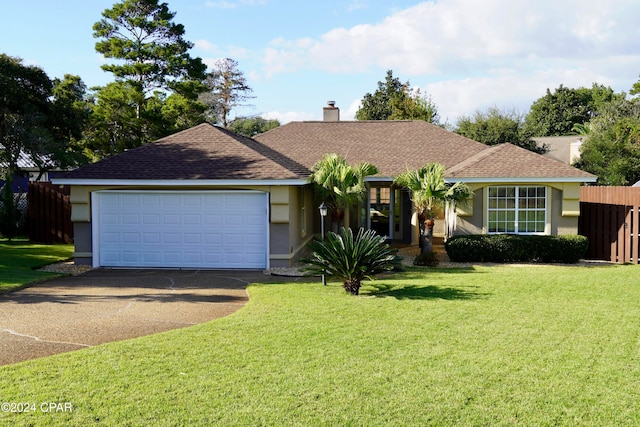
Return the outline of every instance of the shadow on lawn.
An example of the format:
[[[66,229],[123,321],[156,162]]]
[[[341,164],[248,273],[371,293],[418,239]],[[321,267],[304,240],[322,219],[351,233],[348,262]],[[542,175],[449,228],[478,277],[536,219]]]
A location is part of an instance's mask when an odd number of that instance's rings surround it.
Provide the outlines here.
[[[486,298],[489,294],[470,289],[447,287],[443,287],[432,285],[421,286],[411,285],[400,287],[394,285],[382,284],[368,284],[368,287],[375,288],[368,293],[375,297],[392,297],[398,299],[432,299],[455,300],[469,300]]]
[[[363,293],[375,297],[392,297],[398,299],[432,299],[455,300],[464,300],[481,299],[486,298],[489,294],[484,292],[480,292],[478,286],[472,286],[449,287],[433,285],[398,285],[393,283],[393,274],[383,280],[374,282],[366,282],[363,287]],[[466,268],[444,269],[421,269],[418,271],[413,269],[398,274],[404,280],[419,280],[424,281],[437,279],[438,276],[453,274],[457,275],[470,273],[481,274],[471,266]]]

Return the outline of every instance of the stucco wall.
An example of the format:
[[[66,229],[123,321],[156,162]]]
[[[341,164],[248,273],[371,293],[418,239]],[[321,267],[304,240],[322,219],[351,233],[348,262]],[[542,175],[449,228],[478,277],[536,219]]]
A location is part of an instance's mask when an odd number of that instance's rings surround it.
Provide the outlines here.
[[[486,211],[485,207],[486,193],[486,187],[500,185],[510,186],[514,185],[525,186],[546,186],[548,190],[548,200],[547,233],[554,235],[577,234],[579,213],[579,183],[560,183],[551,185],[542,183],[493,183],[489,185],[472,187],[474,193],[472,209],[460,210],[457,221],[457,229],[454,235],[467,234],[481,234],[486,233]]]

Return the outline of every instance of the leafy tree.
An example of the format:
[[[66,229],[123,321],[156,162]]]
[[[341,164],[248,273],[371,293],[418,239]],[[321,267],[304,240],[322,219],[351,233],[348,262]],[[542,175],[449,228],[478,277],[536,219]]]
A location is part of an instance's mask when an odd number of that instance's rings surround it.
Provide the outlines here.
[[[598,176],[598,185],[631,185],[640,180],[640,99],[635,98],[630,100],[625,99],[617,100],[603,106],[598,110],[597,115],[590,123],[590,131],[581,148],[581,156],[573,165]]]
[[[205,116],[204,114],[206,107],[199,102],[194,102],[190,99],[180,94],[173,93],[162,103],[160,111],[160,116],[162,120],[163,128],[158,131],[158,137],[168,135],[197,125],[205,121]]]
[[[407,171],[395,178],[394,184],[408,188],[411,192],[415,210],[419,217],[421,253],[432,252],[433,225],[437,214],[447,206],[464,205],[472,197],[473,193],[469,187],[463,183],[447,184],[444,178],[445,168],[441,163],[429,163],[419,169]]]
[[[572,134],[573,125],[588,123],[595,115],[597,110],[603,105],[615,99],[624,98],[624,94],[615,94],[611,88],[594,83],[591,88],[582,88],[572,89],[560,85],[553,93],[547,88],[546,95],[533,102],[525,121],[525,127],[528,133],[534,136],[559,136]]]
[[[363,162],[353,166],[349,165],[345,159],[337,154],[328,154],[315,164],[309,179],[315,186],[320,195],[327,204],[332,213],[332,229],[336,232],[343,221],[346,210],[353,206],[357,206],[366,196],[366,189],[364,178],[378,173],[378,169],[373,165],[367,162]]]
[[[394,269],[395,251],[385,243],[386,237],[378,235],[375,231],[360,228],[355,238],[351,229],[342,227],[339,234],[330,231],[325,239],[312,241],[308,246],[313,252],[311,257],[303,260],[308,266],[304,269],[311,275],[325,274],[331,278],[336,278],[342,281],[345,291],[358,296],[361,283],[364,279],[370,279],[376,274]]]
[[[21,59],[11,57],[0,53],[0,144],[2,144],[2,163],[12,174],[18,170],[17,160],[22,152],[36,150],[30,150],[32,143],[42,136],[48,136],[47,121],[50,110],[49,98],[52,91],[52,83],[44,71],[37,67],[23,65]]]
[[[77,160],[73,155],[73,141],[79,139],[89,111],[82,104],[84,96],[83,91],[84,85],[79,77],[67,75],[64,80],[51,81],[45,72],[37,67],[23,65],[21,60],[0,53],[0,143],[2,147],[0,154],[0,164],[13,173],[18,171],[17,160],[21,154],[26,154],[40,169],[41,173],[51,168],[74,165]]]
[[[85,144],[88,154],[93,153],[93,161],[110,156],[138,146],[153,139],[145,135],[148,126],[142,129],[135,105],[141,104],[143,94],[129,83],[125,82],[113,82],[99,89],[92,113],[86,132],[86,140]]]
[[[541,153],[546,151],[545,147],[539,148],[530,136],[532,136],[524,127],[524,120],[523,116],[515,112],[503,112],[495,107],[493,107],[484,112],[479,110],[475,112],[472,117],[462,116],[458,121],[456,125],[455,132],[466,137],[488,145],[495,145],[503,143],[511,143],[535,152]]]
[[[215,123],[221,123],[224,128],[228,128],[229,124],[229,115],[233,108],[240,106],[246,106],[245,102],[254,97],[249,94],[253,91],[249,86],[243,73],[238,68],[238,62],[230,58],[227,58],[216,61],[214,70],[206,76],[205,83],[208,90],[200,95],[200,101],[204,103],[207,107],[207,115],[210,122]]]
[[[393,113],[391,102],[402,103],[406,95],[405,88],[409,86],[409,82],[403,83],[396,77],[393,77],[393,70],[388,70],[384,82],[378,81],[378,88],[373,94],[369,93],[365,94],[362,100],[361,105],[355,116],[357,120],[388,120]]]
[[[635,95],[633,96],[640,94],[640,80],[636,81],[638,82],[635,82],[630,90],[630,95]]]
[[[392,113],[388,120],[423,120],[435,124],[439,124],[439,115],[437,106],[429,95],[423,94],[418,89],[402,97],[396,97],[391,100]]]
[[[393,70],[388,70],[384,82],[378,81],[378,88],[373,94],[369,93],[365,94],[361,102],[361,106],[356,113],[356,120],[424,120],[435,124],[439,124],[439,117],[437,107],[430,96],[421,93],[419,89],[413,90],[408,82],[402,83],[397,77],[393,77]]]
[[[15,237],[18,227],[19,212],[16,205],[12,185],[13,175],[9,169],[5,175],[5,183],[1,190],[0,195],[0,234],[1,234],[10,241]]]
[[[250,137],[263,133],[269,130],[280,126],[280,122],[276,119],[272,120],[268,120],[261,117],[241,117],[232,121],[229,125],[229,130],[230,130],[236,133]]]
[[[53,134],[56,140],[62,142],[46,148],[57,162],[46,164],[41,164],[35,161],[39,166],[40,171],[49,170],[56,166],[64,168],[87,162],[87,158],[83,153],[82,143],[84,132],[90,118],[92,107],[87,95],[87,87],[79,76],[66,74],[63,79],[53,79],[53,96],[52,100],[53,108],[52,120]],[[44,157],[50,161],[52,157]]]

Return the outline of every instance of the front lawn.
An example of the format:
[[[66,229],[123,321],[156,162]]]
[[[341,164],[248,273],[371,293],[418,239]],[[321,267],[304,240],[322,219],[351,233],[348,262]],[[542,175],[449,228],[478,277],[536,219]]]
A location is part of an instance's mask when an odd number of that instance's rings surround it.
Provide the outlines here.
[[[36,269],[52,263],[65,260],[71,258],[73,251],[73,245],[64,244],[56,245],[50,245],[34,244],[24,240],[14,240],[11,242],[0,238],[0,293],[21,288],[30,283],[53,277],[59,276],[59,274],[45,272],[36,270]]]
[[[335,426],[417,425],[460,426],[640,425],[640,266],[569,267],[565,266],[484,266],[471,269],[410,270],[364,284],[359,297],[347,295],[337,282],[323,288],[319,283],[258,284],[249,286],[250,302],[246,307],[226,318],[184,329],[1,367],[0,402],[35,402],[36,413],[0,412],[0,424],[143,426],[204,425],[320,425]],[[38,405],[44,402],[70,403],[73,412],[44,413]]]

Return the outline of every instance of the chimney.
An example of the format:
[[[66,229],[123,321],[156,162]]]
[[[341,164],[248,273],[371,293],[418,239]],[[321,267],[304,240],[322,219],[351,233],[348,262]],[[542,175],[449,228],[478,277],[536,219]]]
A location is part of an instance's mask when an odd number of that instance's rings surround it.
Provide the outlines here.
[[[340,115],[339,113],[340,111],[338,107],[335,107],[335,101],[328,101],[327,106],[323,108],[323,121],[339,121],[340,119]]]

